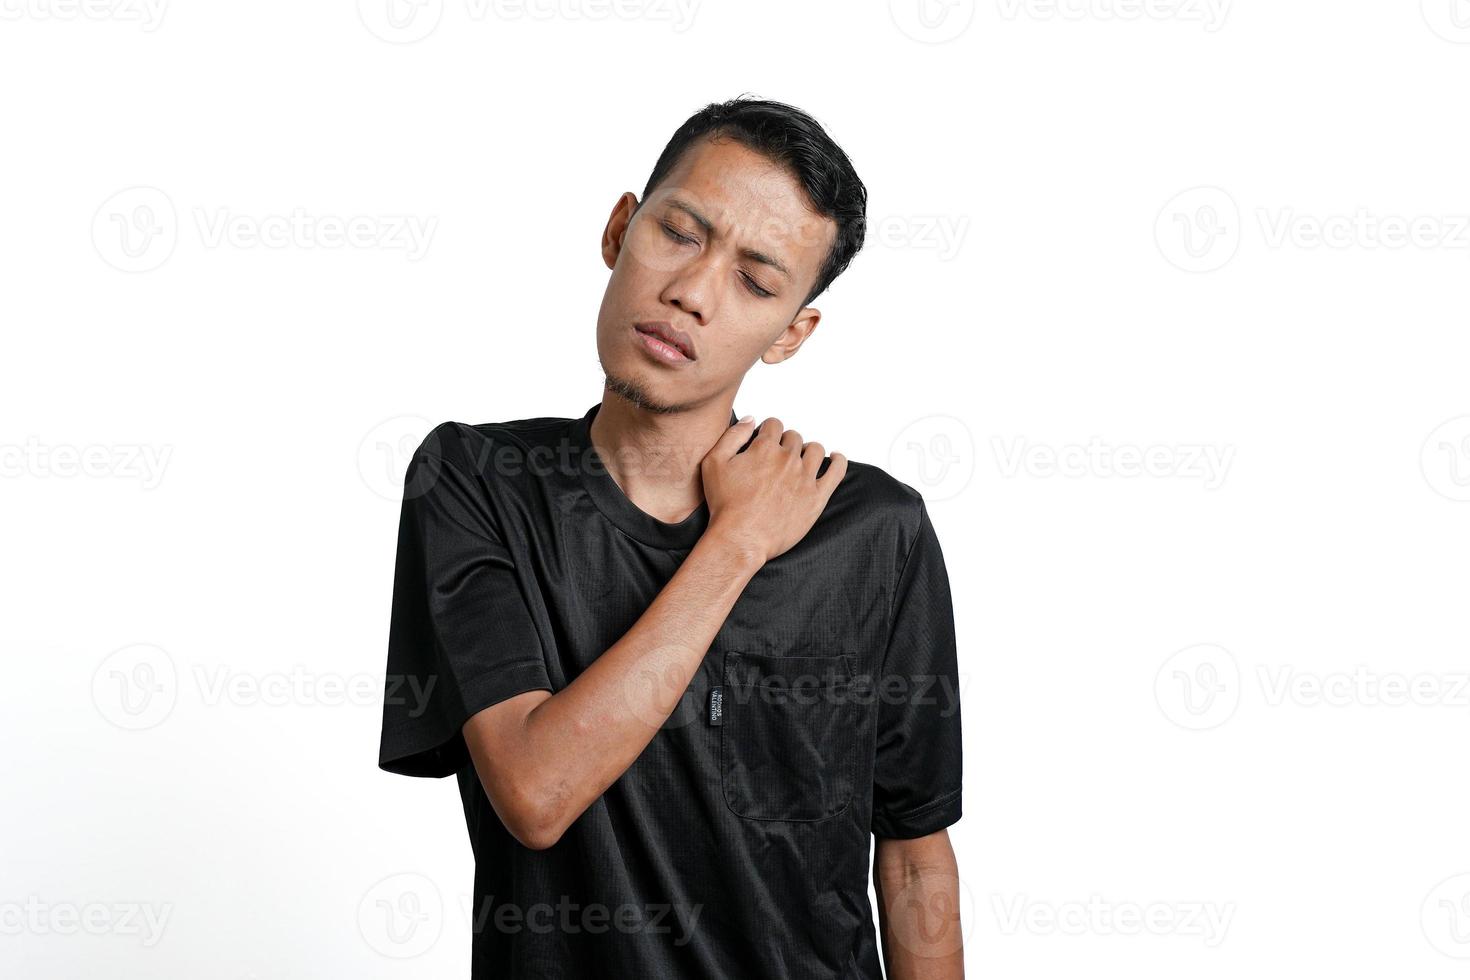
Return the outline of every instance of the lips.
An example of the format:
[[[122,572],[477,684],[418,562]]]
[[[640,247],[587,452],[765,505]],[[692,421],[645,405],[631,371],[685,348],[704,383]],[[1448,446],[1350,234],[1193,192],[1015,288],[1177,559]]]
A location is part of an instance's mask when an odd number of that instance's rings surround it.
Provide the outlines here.
[[[654,337],[676,349],[690,361],[697,360],[692,339],[687,333],[673,327],[666,321],[648,321],[634,324],[635,331]]]

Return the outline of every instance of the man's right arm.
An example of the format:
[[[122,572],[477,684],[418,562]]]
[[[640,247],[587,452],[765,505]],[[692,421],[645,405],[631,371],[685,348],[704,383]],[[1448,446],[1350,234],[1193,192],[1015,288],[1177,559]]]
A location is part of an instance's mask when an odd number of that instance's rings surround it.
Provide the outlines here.
[[[740,594],[766,561],[789,549],[810,529],[846,470],[846,459],[835,453],[825,474],[816,476],[825,454],[819,443],[802,443],[798,433],[782,430],[778,419],[768,419],[741,453],[752,423],[738,423],[724,433],[700,466],[711,517],[707,529],[662,591],[629,631],[560,692],[532,691],[517,695],[474,714],[462,730],[481,783],[501,821],[518,841],[534,850],[549,847],[634,762],[678,704]]]

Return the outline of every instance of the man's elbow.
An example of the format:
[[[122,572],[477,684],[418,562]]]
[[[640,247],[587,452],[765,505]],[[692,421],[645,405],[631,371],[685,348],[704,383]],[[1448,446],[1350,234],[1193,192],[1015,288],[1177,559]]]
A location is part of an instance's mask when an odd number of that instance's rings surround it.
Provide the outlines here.
[[[511,779],[511,785],[494,794],[485,786],[487,795],[506,829],[517,842],[531,850],[545,850],[555,845],[562,837],[572,822],[567,813],[566,795],[562,787],[541,785],[535,780],[522,781]]]

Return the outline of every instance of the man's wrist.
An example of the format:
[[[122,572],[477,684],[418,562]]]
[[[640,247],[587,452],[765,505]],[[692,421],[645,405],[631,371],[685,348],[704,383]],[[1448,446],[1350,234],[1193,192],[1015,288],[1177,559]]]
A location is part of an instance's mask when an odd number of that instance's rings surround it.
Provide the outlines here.
[[[765,555],[756,547],[722,531],[718,528],[712,527],[706,529],[695,547],[701,549],[748,576],[754,576],[766,562]]]

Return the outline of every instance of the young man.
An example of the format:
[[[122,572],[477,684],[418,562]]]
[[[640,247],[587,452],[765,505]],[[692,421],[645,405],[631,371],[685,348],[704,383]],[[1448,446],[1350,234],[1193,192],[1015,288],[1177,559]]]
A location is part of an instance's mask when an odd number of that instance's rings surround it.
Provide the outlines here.
[[[597,347],[606,382],[601,401],[580,417],[437,426],[410,460],[400,524],[379,766],[409,776],[457,776],[475,859],[473,973],[474,980],[809,980],[879,980],[884,974],[867,891],[870,838],[886,975],[901,980],[961,978],[957,868],[945,828],[961,817],[961,748],[953,611],[944,560],[921,495],[873,466],[849,461],[774,420],[735,419],[731,404],[749,367],[793,357],[822,317],[810,304],[848,264],[863,242],[866,193],[847,157],[808,114],[778,103],[743,99],[704,108],[674,133],[639,199],[625,192],[608,220],[600,248],[611,274],[597,322]]]

